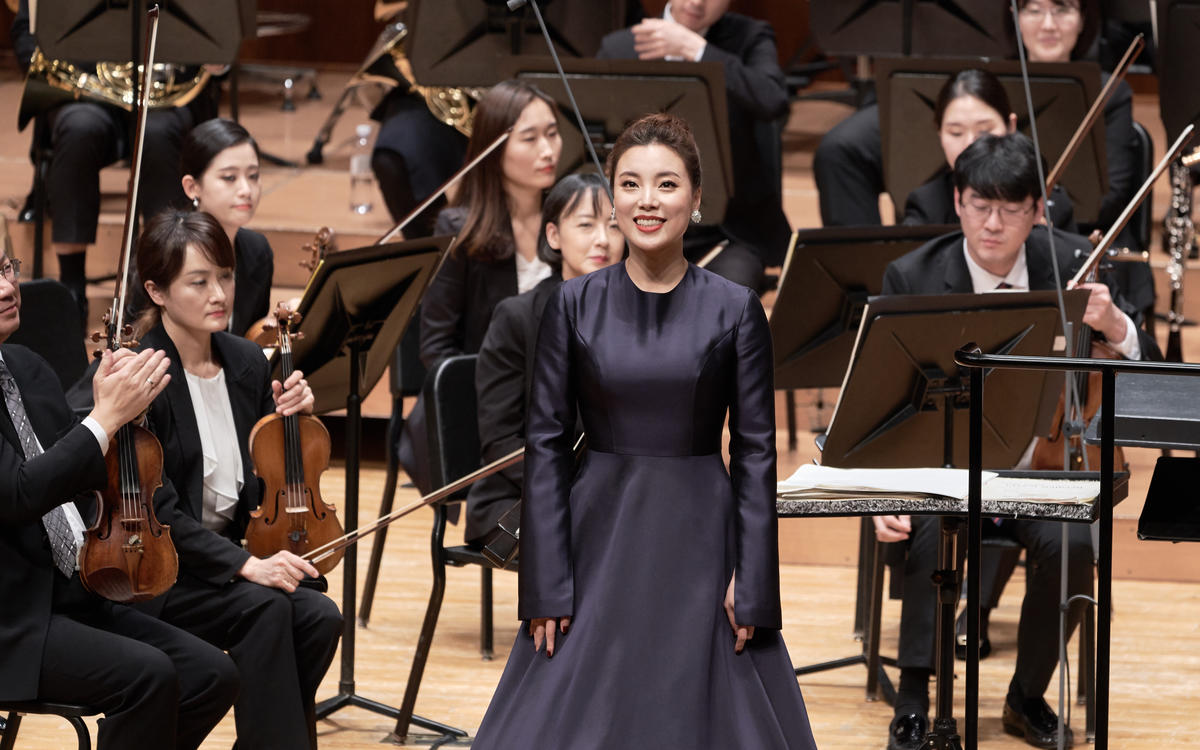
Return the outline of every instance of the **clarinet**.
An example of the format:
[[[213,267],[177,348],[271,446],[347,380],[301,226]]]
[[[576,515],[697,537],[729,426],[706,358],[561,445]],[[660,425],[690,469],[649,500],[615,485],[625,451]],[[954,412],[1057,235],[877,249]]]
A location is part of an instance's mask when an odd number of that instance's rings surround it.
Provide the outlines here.
[[[1170,308],[1168,312],[1169,331],[1165,356],[1167,361],[1182,362],[1181,329],[1184,321],[1183,306],[1183,287],[1186,257],[1192,247],[1194,236],[1194,225],[1192,219],[1192,197],[1193,183],[1189,164],[1199,159],[1198,152],[1194,152],[1173,163],[1171,167],[1171,200],[1169,213],[1166,219],[1166,240],[1170,259],[1167,266],[1167,272],[1170,285]]]

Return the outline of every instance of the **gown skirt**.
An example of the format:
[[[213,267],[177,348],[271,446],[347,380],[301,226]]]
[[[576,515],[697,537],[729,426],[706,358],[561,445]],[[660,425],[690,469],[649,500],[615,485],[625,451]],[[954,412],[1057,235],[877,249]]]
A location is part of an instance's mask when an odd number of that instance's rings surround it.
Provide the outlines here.
[[[735,637],[722,604],[738,556],[739,513],[735,490],[719,451],[686,455],[648,455],[629,450],[630,441],[610,440],[598,415],[583,407],[585,426],[603,449],[587,449],[569,488],[569,536],[573,610],[567,634],[558,633],[554,657],[535,651],[525,623],[521,625],[504,673],[473,745],[476,750],[612,750],[634,748],[653,750],[804,750],[815,748],[805,706],[787,651],[778,629],[759,627],[740,655],[734,652]],[[694,286],[701,271],[692,267],[687,280]],[[621,264],[591,276],[612,275]],[[522,565],[529,563],[523,538]],[[603,358],[603,351],[592,349],[590,356]],[[665,429],[646,424],[648,433]]]

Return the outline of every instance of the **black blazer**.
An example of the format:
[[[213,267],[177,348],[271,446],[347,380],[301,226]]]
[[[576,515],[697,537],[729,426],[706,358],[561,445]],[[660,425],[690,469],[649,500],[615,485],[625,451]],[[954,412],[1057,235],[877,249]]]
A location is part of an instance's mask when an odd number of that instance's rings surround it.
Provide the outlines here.
[[[884,274],[882,294],[932,294],[972,293],[974,289],[963,253],[963,233],[957,231],[932,240],[889,264]],[[1026,260],[1031,291],[1055,289],[1054,273],[1049,248],[1048,232],[1044,226],[1035,226],[1026,241]],[[1055,249],[1063,283],[1070,279],[1092,251],[1091,243],[1084,237],[1055,230]],[[1140,326],[1140,313],[1130,307],[1113,283],[1108,282],[1115,303],[1138,324],[1138,335],[1143,359],[1162,360],[1161,353],[1156,343]]]
[[[234,519],[221,535],[202,526],[202,500],[203,466],[200,438],[192,402],[177,348],[160,323],[140,340],[143,347],[164,350],[171,361],[168,371],[172,380],[148,410],[149,425],[163,445],[165,478],[173,485],[174,491],[156,497],[156,513],[160,521],[170,525],[180,560],[180,574],[193,576],[218,586],[231,580],[250,555],[241,545],[250,511],[259,506],[263,486],[253,470],[248,447],[249,432],[259,418],[275,411],[271,393],[268,363],[260,347],[245,339],[223,332],[213,333],[214,354],[223,367],[243,465],[243,485]]]
[[[492,263],[468,258],[465,247],[453,247],[421,300],[420,346],[422,363],[429,369],[444,357],[478,352],[497,302],[518,293],[515,253],[506,260]],[[450,207],[439,213],[434,232],[435,236],[455,235],[461,230],[468,210],[464,207]]]
[[[14,425],[0,399],[0,516],[0,637],[0,700],[30,700],[36,697],[40,676],[41,658],[51,613],[56,571],[41,517],[52,508],[86,491],[102,489],[108,480],[104,457],[92,432],[76,420],[66,401],[58,379],[45,360],[24,347],[5,343],[0,350],[17,383],[29,419],[45,452],[31,461],[25,461]],[[89,507],[80,508],[87,524],[93,514]]]
[[[944,167],[934,177],[911,192],[906,200],[904,217],[902,223],[906,225],[934,225],[945,224],[956,225],[960,223],[954,204],[954,190],[953,171],[948,167]],[[1073,206],[1069,197],[1060,185],[1056,185],[1050,196],[1051,208],[1051,218],[1056,228],[1072,233],[1078,233],[1078,228],[1074,219]]]
[[[754,248],[769,266],[781,264],[792,229],[782,209],[781,167],[778,123],[789,111],[785,78],[779,66],[774,33],[769,23],[734,13],[726,13],[710,27],[705,36],[707,43],[701,62],[721,62],[725,73],[734,187],[721,228],[724,233]],[[623,28],[604,37],[597,58],[636,59],[632,31]]]
[[[234,300],[230,332],[238,336],[243,336],[252,324],[270,314],[270,295],[273,278],[273,252],[265,236],[252,230],[240,228],[235,236],[234,245],[236,263]]]
[[[490,463],[525,445],[525,423],[538,329],[545,306],[562,282],[561,276],[556,274],[544,280],[529,292],[503,300],[497,305],[478,355],[475,376],[480,444],[483,464]],[[468,543],[480,543],[495,527],[501,516],[522,497],[524,463],[520,462],[508,469],[484,478],[471,487],[467,500],[465,539]]]

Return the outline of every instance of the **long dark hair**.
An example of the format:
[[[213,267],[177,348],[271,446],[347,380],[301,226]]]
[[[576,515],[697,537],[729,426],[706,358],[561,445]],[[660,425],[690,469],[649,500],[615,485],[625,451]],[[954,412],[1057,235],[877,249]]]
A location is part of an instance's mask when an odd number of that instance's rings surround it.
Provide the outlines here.
[[[503,157],[505,146],[494,151],[463,178],[459,191],[450,205],[467,207],[467,214],[456,245],[473,259],[495,262],[511,257],[514,251],[511,223],[511,211],[506,198],[503,180]],[[553,112],[555,108],[553,100],[533,85],[522,81],[508,80],[493,86],[479,102],[474,112],[472,130],[465,157],[466,163],[475,158],[502,133],[514,125],[527,105],[536,100],[544,101]]]
[[[227,235],[217,220],[205,211],[166,210],[152,217],[146,224],[137,246],[136,255],[137,282],[142,285],[151,280],[160,290],[167,287],[181,274],[188,246],[194,247],[217,267],[234,269],[235,265],[235,253]],[[138,337],[155,326],[160,318],[160,308],[147,298],[148,304],[139,316],[136,327]]]
[[[214,158],[226,149],[246,143],[251,143],[256,156],[260,157],[258,144],[244,127],[229,119],[217,118],[206,121],[195,127],[185,137],[181,148],[180,167],[180,175],[190,175],[198,180],[208,168]]]
[[[578,173],[568,175],[560,180],[549,192],[543,202],[541,222],[538,238],[537,255],[557,272],[561,272],[562,262],[561,251],[550,246],[546,237],[546,226],[551,223],[560,225],[563,217],[573,212],[585,198],[590,199],[593,210],[600,221],[608,221],[608,216],[601,216],[601,198],[605,196],[605,178],[595,173]]]
[[[962,97],[969,96],[978,99],[996,111],[1007,126],[1009,115],[1013,112],[1006,92],[999,80],[991,73],[978,69],[967,69],[961,71],[946,82],[939,93],[934,110],[934,121],[937,128],[941,128],[945,112],[950,103]]]

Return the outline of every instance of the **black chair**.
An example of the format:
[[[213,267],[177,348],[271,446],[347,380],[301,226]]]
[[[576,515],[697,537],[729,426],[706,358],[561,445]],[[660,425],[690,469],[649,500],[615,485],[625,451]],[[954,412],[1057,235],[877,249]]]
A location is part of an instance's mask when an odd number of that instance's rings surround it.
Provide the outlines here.
[[[0,735],[0,750],[13,750],[23,714],[55,715],[60,716],[69,722],[76,732],[78,750],[90,750],[91,746],[90,732],[82,717],[95,715],[101,713],[94,708],[78,705],[30,701],[28,702],[0,702],[0,713],[6,714],[2,735]]]
[[[9,338],[7,342],[24,345],[46,359],[59,378],[65,392],[81,377],[89,364],[83,342],[84,334],[73,296],[63,284],[53,279],[36,279],[21,283],[21,326]]]
[[[1135,178],[1135,183],[1140,186],[1149,176],[1154,168],[1154,159],[1153,142],[1144,126],[1135,121],[1132,123],[1134,152],[1138,169]],[[1153,191],[1151,191],[1131,218],[1129,225],[1141,251],[1150,249],[1151,227],[1153,212]]]
[[[476,470],[480,465],[480,448],[477,423],[475,381],[476,355],[461,355],[444,359],[429,373],[423,389],[430,446],[429,452],[431,476],[435,486],[443,486]],[[431,539],[433,585],[415,652],[397,726],[406,726],[411,717],[444,597],[447,566],[480,565],[482,578],[481,611],[481,652],[485,660],[492,659],[492,564],[476,549],[466,546],[444,546],[449,503],[460,502],[466,498],[466,490],[435,507]],[[504,569],[516,570],[515,561]]]

